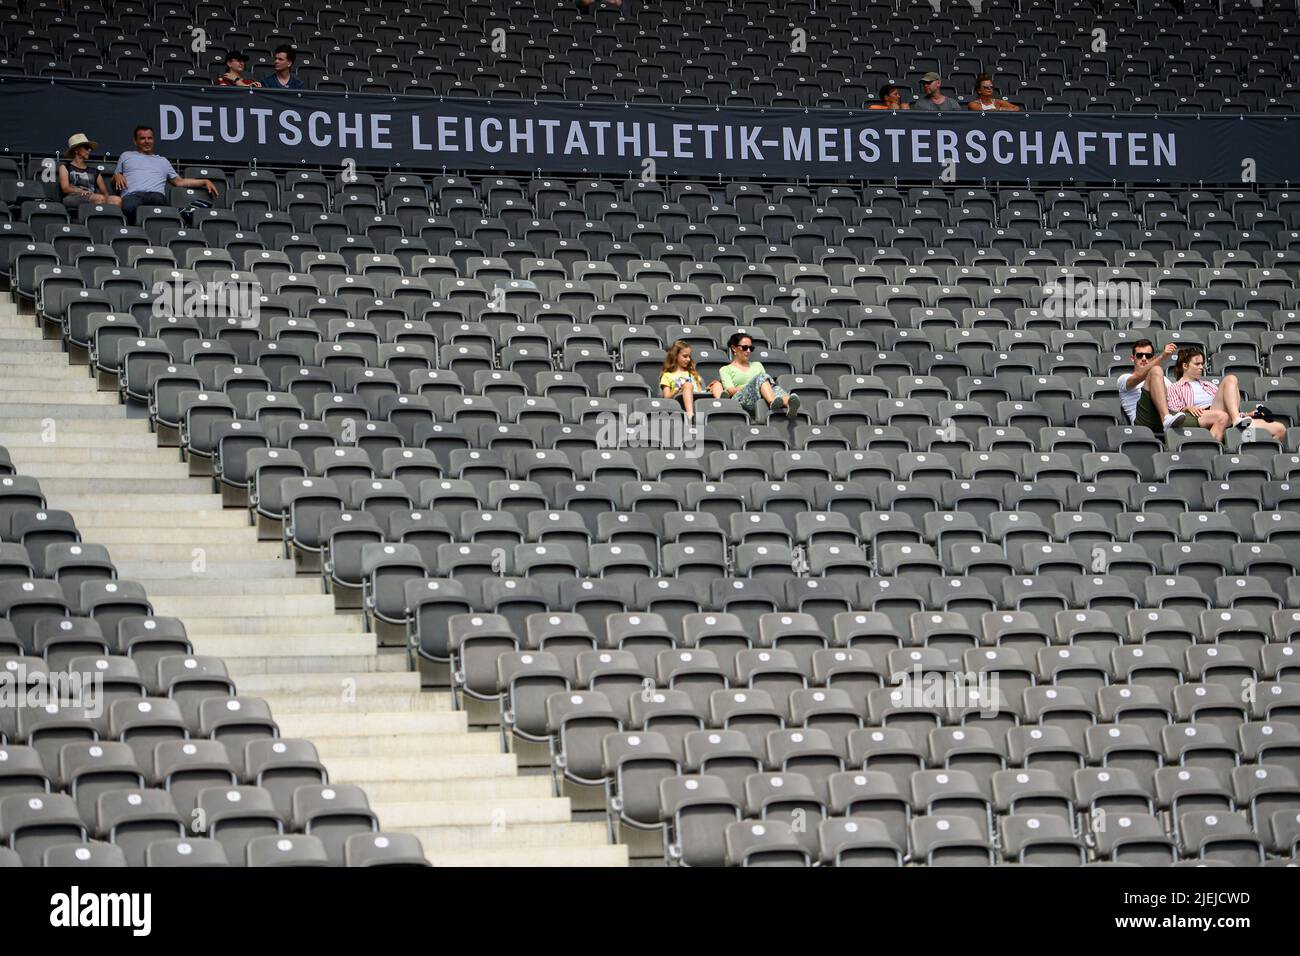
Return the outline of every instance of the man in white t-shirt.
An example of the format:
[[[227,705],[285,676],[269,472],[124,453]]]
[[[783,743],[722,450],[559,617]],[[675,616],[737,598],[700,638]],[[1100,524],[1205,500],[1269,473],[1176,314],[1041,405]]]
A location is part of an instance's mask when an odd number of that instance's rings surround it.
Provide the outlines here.
[[[1177,353],[1177,345],[1170,343],[1157,353],[1150,339],[1141,339],[1133,344],[1131,355],[1134,365],[1133,370],[1120,375],[1116,382],[1122,410],[1127,421],[1131,424],[1149,428],[1154,434],[1161,435],[1166,429],[1178,427],[1184,417],[1183,413],[1169,413],[1167,401],[1167,384],[1163,368],[1165,363]]]

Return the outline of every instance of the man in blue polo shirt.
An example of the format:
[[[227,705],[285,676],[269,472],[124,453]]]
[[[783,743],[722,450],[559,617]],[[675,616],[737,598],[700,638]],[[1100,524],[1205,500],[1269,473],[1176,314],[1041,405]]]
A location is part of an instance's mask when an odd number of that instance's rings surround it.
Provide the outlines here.
[[[303,81],[292,74],[293,68],[296,61],[296,51],[291,45],[282,45],[276,47],[273,53],[273,71],[265,76],[262,81],[262,89],[285,89],[300,90],[305,88]]]
[[[178,175],[168,160],[154,153],[154,130],[148,126],[142,125],[135,128],[133,138],[136,148],[121,155],[113,177],[114,186],[121,196],[123,212],[128,221],[134,224],[136,211],[142,205],[168,205],[166,187],[170,185],[187,188],[205,188],[213,196],[218,195],[218,190],[210,179],[183,178]]]

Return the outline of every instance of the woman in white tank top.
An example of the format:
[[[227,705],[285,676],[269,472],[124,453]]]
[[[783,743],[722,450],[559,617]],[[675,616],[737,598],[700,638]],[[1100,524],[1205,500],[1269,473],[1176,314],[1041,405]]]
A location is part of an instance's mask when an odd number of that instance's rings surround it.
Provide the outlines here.
[[[977,78],[975,95],[966,105],[969,110],[982,112],[989,111],[1019,111],[1019,107],[1009,101],[998,99],[995,95],[993,82],[989,74],[980,74]]]

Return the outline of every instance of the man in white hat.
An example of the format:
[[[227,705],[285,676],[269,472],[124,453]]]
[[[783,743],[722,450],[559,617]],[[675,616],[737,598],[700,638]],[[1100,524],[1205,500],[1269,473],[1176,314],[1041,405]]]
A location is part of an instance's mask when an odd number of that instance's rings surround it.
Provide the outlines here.
[[[136,148],[121,154],[113,179],[115,186],[122,196],[122,209],[129,223],[135,224],[135,212],[142,205],[166,206],[168,202],[165,190],[168,185],[186,188],[204,188],[215,197],[219,191],[210,179],[185,178],[179,176],[168,160],[154,153],[154,129],[142,124],[133,131],[133,138]]]
[[[58,183],[64,205],[71,209],[82,203],[86,202],[121,206],[121,199],[116,196],[110,196],[101,174],[88,166],[88,159],[98,145],[83,133],[77,133],[70,137],[64,153],[64,160],[58,167]]]

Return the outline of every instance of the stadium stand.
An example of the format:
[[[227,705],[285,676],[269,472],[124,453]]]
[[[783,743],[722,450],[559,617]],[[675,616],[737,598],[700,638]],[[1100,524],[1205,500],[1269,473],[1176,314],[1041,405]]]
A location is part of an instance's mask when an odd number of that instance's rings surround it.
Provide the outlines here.
[[[20,692],[41,705],[0,711],[0,832],[30,866],[74,831],[118,845],[132,866],[158,855],[169,865],[204,860],[210,852],[234,865],[279,865],[303,859],[366,865],[392,861],[531,863],[596,862],[618,856],[617,848],[582,849],[584,829],[601,842],[599,825],[569,823],[565,801],[550,799],[545,779],[516,778],[513,756],[500,753],[494,735],[471,735],[445,694],[422,693],[400,650],[383,655],[359,614],[336,615],[319,573],[299,579],[277,542],[259,542],[245,514],[223,509],[209,477],[194,479],[172,449],[159,449],[145,419],[134,417],[61,354],[61,347],[8,305],[0,320],[0,406],[6,474],[0,478],[4,567],[0,587],[0,654],[8,671],[7,704]],[[47,716],[33,690],[44,686],[51,671],[103,681],[84,707],[63,706]],[[44,815],[60,813],[67,831],[25,843],[23,831],[51,832]],[[168,843],[222,844],[181,858]],[[231,795],[257,822],[232,816],[223,801]],[[379,820],[410,833],[379,832]],[[253,846],[261,835],[284,838]]]
[[[338,864],[990,865],[1214,862],[1281,865],[1300,856],[1300,204],[1287,189],[727,182],[291,169],[291,162],[176,167],[222,184],[221,195],[187,225],[177,212],[197,194],[180,188],[133,227],[114,206],[62,207],[29,156],[0,163],[0,539],[0,664],[31,682],[52,671],[99,675],[110,703],[102,715],[26,708],[0,715],[0,842],[27,865]],[[1295,9],[1190,4],[1187,15],[1120,4],[1098,17],[1041,3],[986,3],[985,13],[873,4],[629,4],[575,22],[570,4],[407,7],[346,2],[224,7],[209,3],[72,4],[73,12],[3,3],[4,73],[211,83],[230,49],[245,49],[258,76],[278,43],[298,45],[297,74],[315,89],[711,104],[860,105],[883,83],[940,68],[954,90],[993,65],[1003,94],[1031,109],[1294,111]],[[1138,338],[1204,346],[1211,368],[1291,427],[1282,441],[1231,428],[1222,445],[1195,428],[1159,434],[1123,420],[1114,384]],[[706,380],[717,375],[735,331],[752,336],[757,360],[804,404],[795,420],[700,397],[693,425],[656,388],[665,347],[687,340]],[[1151,293],[1139,313],[1053,311],[1052,289],[1133,282]],[[254,288],[255,312],[158,310],[157,285]],[[201,15],[214,41],[198,65],[170,39]],[[523,39],[520,59],[486,54],[482,37],[498,25]],[[806,56],[782,38],[795,11],[812,36]],[[1107,54],[1090,53],[1088,33],[1100,21],[1117,37]]]
[[[309,89],[528,99],[853,107],[876,99],[878,88],[892,80],[914,99],[921,74],[941,72],[948,94],[969,99],[979,73],[996,75],[999,94],[1030,110],[1294,112],[1300,100],[1294,82],[1297,11],[1290,4],[1189,3],[1181,16],[1172,4],[1114,3],[1099,12],[1090,4],[990,0],[979,5],[798,0],[775,7],[771,3],[668,0],[603,8],[576,17],[572,2],[425,4],[416,7],[396,0],[243,4],[229,7],[203,0],[113,3],[6,0],[1,6],[0,74],[208,84],[225,71],[227,51],[244,51],[250,59],[246,75],[261,79],[271,73],[274,48],[286,44],[297,47],[294,73]],[[806,49],[791,52],[791,24],[807,30]],[[207,50],[194,57],[190,30],[201,25]],[[492,50],[493,31],[504,30],[507,53]],[[1099,28],[1109,42],[1096,44]]]

